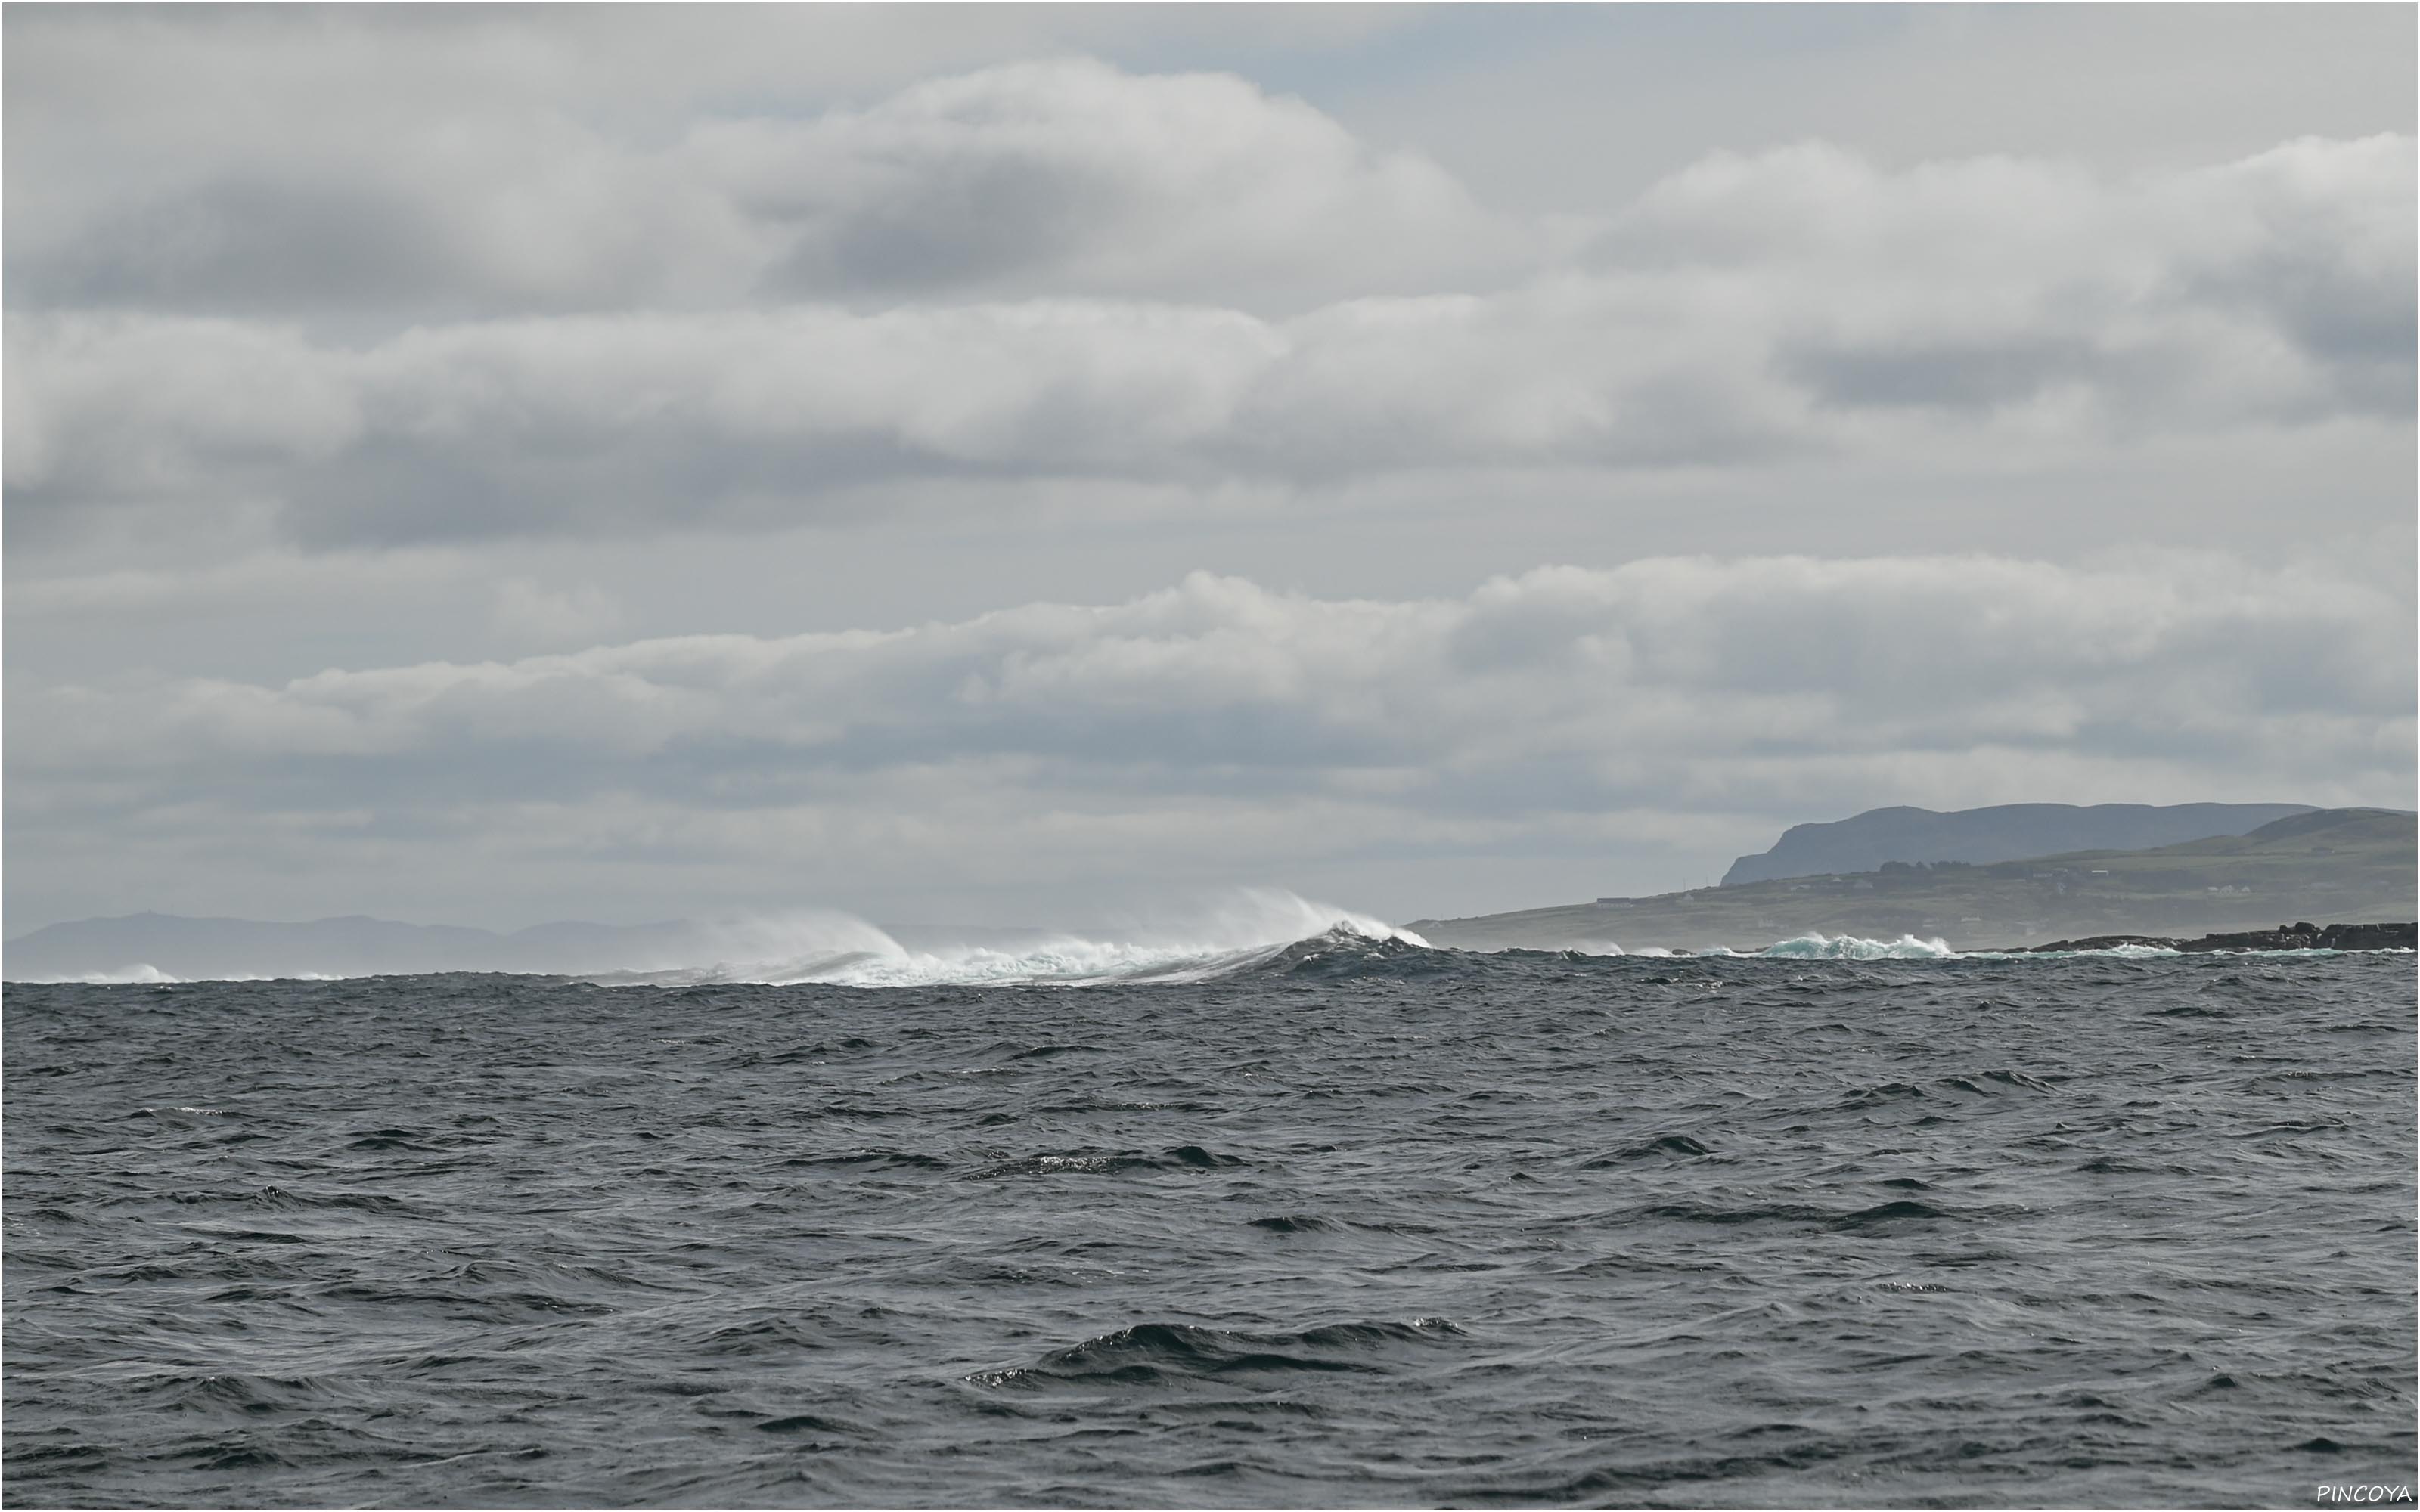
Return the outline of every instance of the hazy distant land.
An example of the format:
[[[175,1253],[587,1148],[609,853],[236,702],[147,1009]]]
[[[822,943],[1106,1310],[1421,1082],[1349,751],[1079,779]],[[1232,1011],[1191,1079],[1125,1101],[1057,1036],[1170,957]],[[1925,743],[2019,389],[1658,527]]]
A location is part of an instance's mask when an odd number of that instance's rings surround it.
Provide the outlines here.
[[[285,923],[147,913],[54,924],[8,941],[0,972],[8,980],[41,980],[94,976],[140,979],[144,968],[166,978],[347,977],[456,971],[550,974],[652,970],[780,958],[788,930],[782,920],[736,925],[680,920],[624,926],[582,922],[547,923],[509,933],[458,926],[418,924],[357,916]],[[909,949],[941,942],[1013,949],[1049,936],[1047,931],[893,926],[881,933]],[[841,918],[840,930],[871,929]]]
[[[1452,919],[1416,919],[1407,926],[1436,945],[1462,948],[1753,949],[1810,933],[1892,940],[1905,933],[1963,949],[2029,946],[2092,935],[2184,936],[2273,928],[2288,921],[2350,922],[2414,918],[2414,816],[2388,810],[2204,805],[2160,809],[2031,805],[1945,814],[1904,809],[1875,810],[1835,825],[1794,826],[1766,857],[1855,851],[1893,837],[1920,856],[1961,842],[2003,845],[2011,815],[2048,816],[2042,832],[2068,835],[2092,824],[2227,826],[2277,808],[2289,815],[2252,829],[2149,849],[2099,849],[1987,863],[1886,861],[1879,867]],[[550,974],[673,968],[781,958],[783,926],[671,921],[631,926],[554,922],[510,933],[350,917],[290,923],[142,914],[51,925],[8,942],[0,970],[12,981],[155,972],[164,977],[357,976],[457,970]],[[892,928],[890,937],[913,949],[942,942],[1016,950],[1053,937],[1050,931]]]
[[[1868,810],[1846,820],[1792,825],[1767,852],[1737,858],[1722,880],[1725,886],[1815,875],[1873,872],[1887,862],[1963,861],[1979,865],[2068,853],[2150,849],[2218,836],[2242,835],[2279,819],[2314,811],[2314,806],[2295,804],[2071,805],[2026,802],[1945,812],[1902,806]]]
[[[2220,836],[2149,849],[2080,851],[1993,863],[1886,864],[1875,871],[1785,878],[1634,899],[1626,898],[1406,925],[1437,945],[1480,949],[1512,947],[1561,949],[1614,944],[1629,949],[1749,948],[1811,933],[1888,939],[1907,933],[1962,949],[2024,946],[2091,935],[2137,934],[2178,936],[2273,928],[2284,921],[2411,920],[2420,866],[2412,814],[2373,808],[2297,812],[2240,836]]]

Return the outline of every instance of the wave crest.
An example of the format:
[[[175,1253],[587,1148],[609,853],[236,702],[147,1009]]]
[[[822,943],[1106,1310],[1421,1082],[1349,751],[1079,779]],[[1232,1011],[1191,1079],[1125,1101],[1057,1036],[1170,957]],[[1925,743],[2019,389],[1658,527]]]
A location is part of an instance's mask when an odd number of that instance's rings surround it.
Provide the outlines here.
[[[54,980],[86,985],[167,985],[183,983],[186,979],[165,973],[147,964],[139,964],[116,970],[92,972]]]
[[[1139,928],[1136,939],[1096,939],[1070,933],[1046,933],[1014,946],[957,945],[911,949],[882,929],[849,915],[817,914],[723,926],[718,943],[732,948],[732,955],[711,965],[585,975],[604,985],[817,984],[866,987],[1064,985],[1201,981],[1264,966],[1310,975],[1337,976],[1439,953],[1422,937],[1373,918],[1314,903],[1280,889],[1243,889],[1171,928]]]
[[[1810,933],[1776,943],[1751,954],[1769,959],[1877,960],[1887,959],[1949,959],[1959,955],[1942,938],[1924,940],[1908,933],[1888,941],[1847,935],[1827,936],[1820,933]]]
[[[1445,1319],[1423,1317],[1407,1321],[1379,1320],[1326,1324],[1288,1333],[1261,1333],[1170,1322],[1141,1323],[1051,1352],[1033,1365],[978,1372],[967,1378],[973,1384],[988,1387],[1087,1386],[1156,1386],[1236,1376],[1308,1372],[1383,1373],[1406,1347],[1431,1346],[1463,1336],[1466,1331]]]

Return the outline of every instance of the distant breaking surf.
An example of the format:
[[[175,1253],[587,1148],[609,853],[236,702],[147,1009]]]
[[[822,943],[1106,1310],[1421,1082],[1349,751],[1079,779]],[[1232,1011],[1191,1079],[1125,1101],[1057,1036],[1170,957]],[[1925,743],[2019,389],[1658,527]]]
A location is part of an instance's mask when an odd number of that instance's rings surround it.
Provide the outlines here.
[[[817,915],[735,927],[733,933],[748,952],[708,965],[575,974],[604,986],[686,986],[725,982],[776,985],[814,983],[861,987],[983,986],[1000,984],[1082,985],[1110,982],[1185,982],[1207,980],[1266,964],[1287,952],[1324,942],[1348,949],[1359,945],[1388,945],[1426,951],[1437,949],[1419,935],[1376,918],[1333,908],[1278,889],[1248,889],[1187,923],[1164,932],[1140,931],[1140,939],[1097,939],[1073,933],[1050,934],[1016,949],[970,944],[912,950],[878,927],[846,915]]]
[[[1207,934],[1192,939],[1116,940],[1058,934],[1019,949],[976,945],[909,949],[876,926],[843,915],[825,916],[773,956],[734,956],[704,964],[552,973],[419,972],[387,976],[499,976],[577,981],[614,989],[822,986],[865,989],[1067,987],[1201,983],[1255,974],[1278,974],[1332,981],[1369,977],[1423,977],[1460,971],[1481,977],[1512,963],[1561,963],[1567,965],[1697,962],[1795,964],[2048,962],[2071,959],[2151,960],[2195,954],[2164,947],[2131,944],[2075,950],[1956,950],[1938,939],[1801,935],[1749,951],[1716,946],[1694,951],[1655,947],[1628,950],[1609,941],[1558,949],[1517,948],[1478,950],[1435,946],[1418,933],[1348,913],[1307,933],[1242,940]],[[189,982],[369,980],[333,974],[197,976],[184,979],[138,964],[119,970],[22,980],[101,986],[170,987]],[[2331,949],[2232,952],[2276,957],[2347,954]]]

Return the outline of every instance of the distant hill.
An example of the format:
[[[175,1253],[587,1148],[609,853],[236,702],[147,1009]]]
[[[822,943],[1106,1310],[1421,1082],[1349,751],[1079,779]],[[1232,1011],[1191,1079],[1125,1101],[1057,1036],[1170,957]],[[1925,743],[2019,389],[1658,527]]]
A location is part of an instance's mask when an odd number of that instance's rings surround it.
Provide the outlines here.
[[[1723,878],[1724,887],[1792,877],[1874,871],[1888,861],[1914,863],[1951,861],[1983,864],[2070,852],[2155,848],[2217,836],[2242,836],[2281,818],[2315,811],[2308,805],[2202,803],[2172,806],[2019,804],[1942,812],[1906,806],[1874,810],[1837,822],[1792,825],[1765,854],[1739,857]]]
[[[675,969],[725,962],[780,962],[797,954],[829,953],[828,935],[813,917],[792,924],[778,918],[749,925],[673,921],[628,926],[576,922],[547,923],[509,933],[467,927],[414,924],[354,916],[292,923],[146,913],[50,925],[7,942],[0,976],[17,981],[140,976],[144,968],[173,978],[356,976],[456,971],[574,974]],[[1019,950],[1051,935],[1047,931],[900,925],[882,933],[907,949],[929,949],[946,943]],[[851,941],[873,927],[855,924]]]
[[[1415,920],[1408,926],[1437,944],[1467,948],[1754,948],[1811,933],[1890,939],[1906,933],[1964,949],[2025,946],[2064,938],[2128,933],[2181,937],[2270,928],[2298,920],[2338,923],[2412,920],[2420,867],[2414,815],[2395,810],[2301,810],[2241,836],[2216,836],[2149,849],[2081,851],[1984,864],[1887,865],[1862,872],[1769,880],[1639,899],[1620,899],[1450,920]]]
[[[458,926],[415,925],[354,915],[297,923],[147,914],[54,924],[7,942],[0,975],[17,981],[124,972],[142,965],[176,977],[366,975],[445,970],[542,971],[572,969],[583,964],[644,967],[683,949],[695,927],[672,923],[626,927],[572,923],[541,925],[511,934]]]

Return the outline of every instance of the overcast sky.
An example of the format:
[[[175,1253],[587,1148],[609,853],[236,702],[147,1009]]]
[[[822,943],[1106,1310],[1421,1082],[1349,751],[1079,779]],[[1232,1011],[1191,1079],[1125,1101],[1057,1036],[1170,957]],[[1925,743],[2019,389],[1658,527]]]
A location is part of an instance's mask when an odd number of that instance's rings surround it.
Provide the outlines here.
[[[1937,8],[6,8],[7,929],[137,909],[289,919],[349,912],[497,927],[835,907],[891,921],[1055,925],[1229,885],[1280,886],[1398,920],[1704,884],[1790,825],[1900,802],[2414,801],[2414,9],[2399,6]]]

